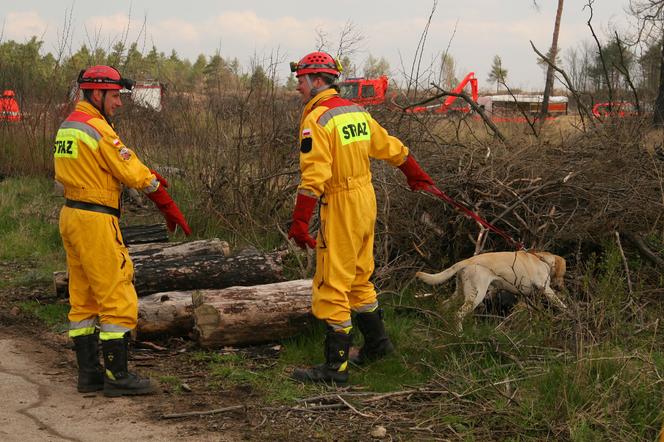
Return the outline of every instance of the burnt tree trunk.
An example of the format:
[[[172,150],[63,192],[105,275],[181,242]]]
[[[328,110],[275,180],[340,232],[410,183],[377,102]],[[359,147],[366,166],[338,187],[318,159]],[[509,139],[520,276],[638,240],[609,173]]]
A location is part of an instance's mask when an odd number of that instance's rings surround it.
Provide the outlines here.
[[[193,294],[194,314],[195,323],[194,334],[197,338],[200,346],[206,348],[217,348],[227,346],[241,346],[269,342],[294,336],[306,328],[313,318],[310,314],[312,280],[295,280],[249,287],[232,287],[221,290],[210,290],[198,291]]]
[[[153,294],[139,299],[137,334],[139,338],[146,338],[158,336],[187,336],[193,329],[194,324],[193,311],[192,296],[191,292],[165,292]]]
[[[248,286],[283,281],[281,261],[282,253],[239,255],[227,257],[222,254],[216,254],[197,256],[171,257],[154,260],[146,259],[135,263],[135,286],[138,296],[145,296],[153,293],[176,290],[218,289],[237,285]]]
[[[149,225],[121,226],[121,231],[123,239],[126,245],[151,243],[164,242],[168,242],[168,232],[165,223],[161,223],[159,224]]]

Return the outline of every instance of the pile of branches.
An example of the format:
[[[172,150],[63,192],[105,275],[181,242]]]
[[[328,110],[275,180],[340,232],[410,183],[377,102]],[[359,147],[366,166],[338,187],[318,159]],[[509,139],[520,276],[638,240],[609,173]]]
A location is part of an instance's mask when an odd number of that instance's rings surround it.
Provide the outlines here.
[[[628,120],[608,121],[591,131],[565,136],[558,134],[536,138],[509,138],[505,143],[495,140],[448,144],[435,140],[413,144],[411,148],[420,163],[444,192],[529,248],[547,249],[563,254],[572,252],[580,243],[597,245],[616,232],[638,237],[662,231],[664,206],[664,158],[646,143],[642,119]],[[439,267],[454,259],[488,251],[514,249],[509,241],[493,233],[485,232],[481,225],[439,199],[426,194],[409,194],[401,176],[391,168],[378,166],[375,171],[379,203],[378,249],[379,266],[400,264],[406,268],[422,266],[422,261],[432,267]],[[412,261],[416,254],[420,260]]]

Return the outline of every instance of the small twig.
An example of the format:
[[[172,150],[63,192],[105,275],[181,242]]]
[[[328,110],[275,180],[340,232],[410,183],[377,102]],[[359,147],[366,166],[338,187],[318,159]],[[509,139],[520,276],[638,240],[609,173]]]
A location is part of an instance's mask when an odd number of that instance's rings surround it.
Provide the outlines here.
[[[438,395],[449,394],[449,391],[433,390],[405,390],[403,391],[393,392],[382,394],[369,398],[363,400],[364,403],[369,403],[379,401],[388,398],[398,396],[411,395],[415,394],[428,395]]]
[[[625,270],[627,281],[630,298],[633,296],[633,291],[631,279],[629,266],[624,252],[623,248],[621,244],[620,235],[618,231],[613,231],[616,239],[616,243],[620,252]]]
[[[350,409],[357,414],[363,417],[369,418],[373,418],[376,417],[370,414],[366,414],[359,411],[348,402],[339,395],[335,396],[342,402]]]
[[[244,409],[246,407],[243,405],[232,406],[223,408],[215,409],[204,411],[196,411],[179,413],[165,414],[160,417],[163,419],[169,419],[185,417],[197,416],[210,415],[217,414],[240,409]]]
[[[290,410],[297,411],[320,411],[347,408],[346,404],[335,403],[337,404],[328,404],[312,406],[300,407],[291,407]]]

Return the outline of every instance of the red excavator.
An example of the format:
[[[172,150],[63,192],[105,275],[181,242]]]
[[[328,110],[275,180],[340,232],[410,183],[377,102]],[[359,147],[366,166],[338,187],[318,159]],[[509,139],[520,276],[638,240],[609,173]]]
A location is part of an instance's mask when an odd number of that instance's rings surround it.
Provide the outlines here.
[[[428,113],[443,114],[450,112],[459,113],[468,113],[471,109],[464,100],[458,97],[449,95],[446,98],[442,104],[438,103],[436,104],[410,107],[406,109],[406,113],[420,113],[424,112]],[[465,87],[469,84],[471,89],[471,94],[470,96],[475,103],[478,99],[478,81],[474,76],[474,72],[469,72],[464,78],[451,92],[457,94],[461,93]]]
[[[364,106],[371,105],[379,105],[384,104],[387,97],[388,79],[385,75],[374,79],[361,77],[359,78],[350,78],[339,83],[340,93],[342,97]],[[414,106],[405,109],[407,113],[426,113],[444,114],[450,112],[457,112],[466,113],[470,111],[469,107],[463,100],[453,96],[447,96],[443,103],[438,103],[430,105]],[[464,78],[451,92],[459,94],[468,85],[470,85],[472,100],[476,102],[478,98],[478,81],[474,76],[474,72],[470,72]]]
[[[339,83],[340,95],[344,98],[364,106],[371,105],[379,105],[385,102],[388,84],[388,80],[387,76],[381,76],[374,79],[370,79],[362,77],[356,78],[349,78]]]

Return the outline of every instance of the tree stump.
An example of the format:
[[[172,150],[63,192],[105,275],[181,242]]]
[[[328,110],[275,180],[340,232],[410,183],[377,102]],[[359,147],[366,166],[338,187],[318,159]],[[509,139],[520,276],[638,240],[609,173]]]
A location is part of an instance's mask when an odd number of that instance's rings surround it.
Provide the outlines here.
[[[201,290],[193,293],[194,316],[195,323],[194,332],[200,346],[204,348],[218,348],[226,346],[242,346],[269,342],[294,336],[306,328],[313,318],[310,313],[312,280],[295,280],[247,287],[231,287],[220,290]]]

